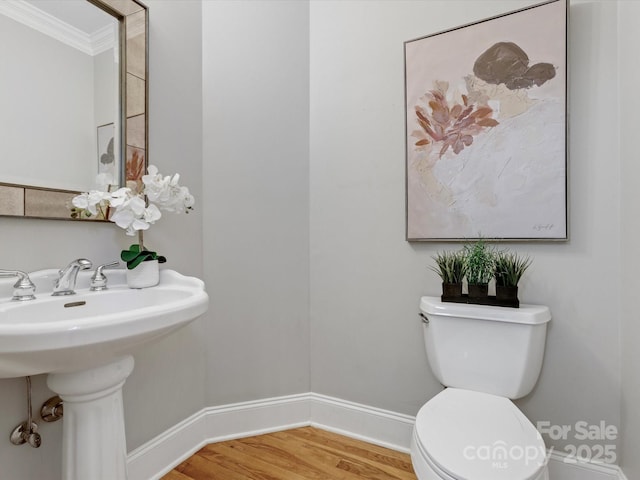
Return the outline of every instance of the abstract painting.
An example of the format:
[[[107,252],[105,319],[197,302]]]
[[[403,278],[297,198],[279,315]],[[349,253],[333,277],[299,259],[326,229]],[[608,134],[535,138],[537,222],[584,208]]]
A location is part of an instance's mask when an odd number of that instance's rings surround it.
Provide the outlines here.
[[[554,0],[541,4],[421,38],[405,42],[406,164],[407,240],[467,240],[477,238],[513,240],[563,240],[567,238],[567,199],[566,56],[567,10],[566,0]]]

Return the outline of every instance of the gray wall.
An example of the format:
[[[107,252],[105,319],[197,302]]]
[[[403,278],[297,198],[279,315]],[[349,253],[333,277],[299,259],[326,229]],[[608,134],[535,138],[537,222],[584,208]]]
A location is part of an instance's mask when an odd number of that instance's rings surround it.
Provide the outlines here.
[[[202,195],[201,56],[201,3],[191,1],[146,0],[150,12],[150,159],[165,173],[181,172],[183,184],[190,187],[197,199],[196,211],[188,216],[168,216],[150,230],[145,238],[148,243],[168,257],[167,267],[190,275],[203,276],[202,217],[205,206]],[[128,448],[132,450],[205,406],[204,368],[205,364],[203,332],[207,318],[203,318],[159,343],[144,349],[136,357],[136,367],[125,386],[124,397]],[[118,258],[120,250],[134,242],[113,224],[81,224],[73,222],[7,218],[0,218],[0,267],[30,270],[62,267],[74,258],[83,257],[102,263]],[[12,446],[7,439],[11,430],[26,418],[25,383],[23,379],[0,380],[0,478],[15,480],[39,479],[59,480],[61,470],[61,423],[40,425],[44,443],[40,449]],[[34,377],[34,404],[38,406],[52,394],[46,387],[44,375]]]
[[[530,5],[531,1],[325,1],[311,2],[311,116],[310,173],[311,231],[311,391],[413,415],[421,405],[441,389],[428,368],[417,315],[420,295],[439,293],[439,278],[427,268],[435,251],[456,245],[408,243],[404,240],[404,154],[403,41]],[[553,315],[542,373],[536,390],[518,404],[531,420],[572,425],[578,420],[620,426],[620,215],[618,140],[616,2],[604,1],[572,2],[570,15],[571,117],[569,196],[571,241],[564,243],[527,243],[505,246],[532,256],[534,262],[523,283],[520,298],[528,303],[548,304]],[[576,443],[571,435],[566,441],[546,442],[562,451],[565,443]]]
[[[118,87],[116,83],[119,73],[115,62],[113,49],[110,49],[93,57],[93,82],[94,126],[99,126],[114,122],[116,118],[116,110],[118,94]],[[114,92],[110,96],[108,92]]]
[[[640,42],[640,33],[637,27],[637,20],[640,16],[640,2],[622,2],[619,6],[619,26],[618,33],[620,70],[620,113],[621,203],[622,232],[621,237],[622,272],[621,305],[622,396],[621,422],[622,426],[622,438],[621,463],[628,479],[640,478],[640,457],[638,453],[640,446],[640,383],[638,377],[640,370],[640,350],[637,345],[640,334],[640,316],[638,312],[637,292],[640,257],[637,241],[640,235],[640,217],[638,213],[638,182],[640,178],[640,163],[638,159],[637,138],[635,121],[636,113],[640,107],[640,97],[636,94],[640,75],[640,58],[637,54],[637,46]]]
[[[309,127],[308,91],[309,87],[309,4],[297,1],[216,1],[203,3],[203,33],[204,169],[205,186],[203,200],[207,206],[204,220],[205,278],[212,299],[207,339],[207,401],[212,405],[309,391],[308,335],[309,267],[308,187],[309,177],[308,149]]]
[[[193,0],[150,0],[145,2],[149,9],[149,138],[149,160],[165,175],[180,173],[180,183],[189,187],[196,199],[195,211],[186,215],[167,215],[145,235],[145,242],[168,257],[165,267],[202,278],[204,277],[202,220],[207,207],[203,194],[202,167],[202,35],[201,2]],[[203,336],[211,316],[206,316],[158,343],[147,348],[136,357],[136,367],[124,389],[128,447],[130,451],[205,406],[205,387],[203,383],[205,363]]]

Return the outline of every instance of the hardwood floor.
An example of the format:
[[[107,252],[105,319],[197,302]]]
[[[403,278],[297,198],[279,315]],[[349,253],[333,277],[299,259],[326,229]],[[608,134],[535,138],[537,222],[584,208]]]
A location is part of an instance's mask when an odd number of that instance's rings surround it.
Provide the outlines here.
[[[166,475],[161,480],[362,480],[416,480],[409,455],[311,427],[304,427],[296,429],[212,444],[206,446]]]

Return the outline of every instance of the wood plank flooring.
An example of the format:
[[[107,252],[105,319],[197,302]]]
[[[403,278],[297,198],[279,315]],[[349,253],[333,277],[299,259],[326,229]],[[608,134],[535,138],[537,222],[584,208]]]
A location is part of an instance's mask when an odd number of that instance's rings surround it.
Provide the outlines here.
[[[269,434],[211,444],[200,450],[160,480],[364,480],[416,480],[409,455],[311,427],[304,427]]]

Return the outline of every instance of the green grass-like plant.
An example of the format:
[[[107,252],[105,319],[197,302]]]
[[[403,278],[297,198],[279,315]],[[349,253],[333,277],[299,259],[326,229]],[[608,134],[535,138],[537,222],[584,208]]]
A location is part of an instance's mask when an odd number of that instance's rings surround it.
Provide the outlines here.
[[[433,258],[437,265],[429,267],[441,277],[443,283],[448,284],[461,284],[466,273],[466,264],[464,251],[449,252],[449,251],[438,252]]]
[[[475,242],[464,246],[466,261],[466,273],[468,285],[481,285],[488,284],[494,275],[494,269],[496,253],[494,248],[488,245],[482,238]]]
[[[519,256],[517,253],[505,251],[502,251],[497,253],[495,260],[494,273],[496,281],[496,285],[503,286],[509,286],[514,287],[518,285],[519,281],[524,273],[531,264],[532,260],[528,256],[524,257]]]

